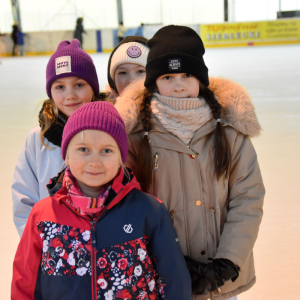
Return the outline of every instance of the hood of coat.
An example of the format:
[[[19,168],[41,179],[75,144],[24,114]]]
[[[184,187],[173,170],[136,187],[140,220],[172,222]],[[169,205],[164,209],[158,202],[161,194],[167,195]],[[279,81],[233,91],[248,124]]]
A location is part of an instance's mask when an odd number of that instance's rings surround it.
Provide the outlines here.
[[[224,126],[228,125],[240,132],[251,137],[255,137],[259,135],[261,131],[261,127],[259,123],[255,112],[255,108],[247,91],[243,87],[236,83],[227,79],[210,77],[209,80],[210,84],[209,87],[214,93],[222,108],[221,117],[221,121]],[[119,97],[117,97],[115,106],[123,119],[125,124],[127,133],[129,134],[133,132],[135,127],[140,123],[139,114],[141,108],[142,100],[141,94],[144,89],[144,80],[136,81],[129,85]]]
[[[127,168],[128,174],[125,174],[123,168],[121,168],[120,172],[114,179],[108,196],[104,205],[107,206],[107,209],[110,209],[122,200],[132,189],[136,189],[140,190],[140,186],[135,177],[131,169]],[[49,194],[52,198],[59,202],[67,197],[68,197],[68,192],[63,180],[64,176],[65,169],[59,173],[56,177],[51,178],[49,183],[47,187]]]

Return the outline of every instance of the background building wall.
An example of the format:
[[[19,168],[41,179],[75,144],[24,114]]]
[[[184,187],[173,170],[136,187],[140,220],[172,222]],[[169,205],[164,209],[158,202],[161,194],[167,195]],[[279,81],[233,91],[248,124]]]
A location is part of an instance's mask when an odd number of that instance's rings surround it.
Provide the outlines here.
[[[75,22],[78,17],[84,17],[84,29],[94,29],[117,28],[118,24],[117,11],[117,1],[112,0],[23,0],[20,3],[22,26],[24,31],[42,31],[65,30],[74,30],[75,26]],[[224,21],[224,14],[223,10],[224,0],[141,0],[123,0],[123,17],[125,27],[138,27],[140,23],[153,24],[197,24],[220,23]],[[276,13],[279,9],[279,0],[229,0],[229,21],[234,22],[265,20],[276,20]],[[10,32],[13,22],[11,4],[11,0],[1,0],[0,21],[0,32]],[[300,10],[300,0],[281,0],[281,10]]]

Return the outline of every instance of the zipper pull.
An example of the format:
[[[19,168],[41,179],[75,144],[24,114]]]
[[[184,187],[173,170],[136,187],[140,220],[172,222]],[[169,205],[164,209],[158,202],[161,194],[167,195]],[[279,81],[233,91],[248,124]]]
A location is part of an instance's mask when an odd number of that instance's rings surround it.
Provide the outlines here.
[[[156,154],[155,154],[154,158],[155,156],[154,165],[154,171],[158,171],[158,160],[159,156],[160,155]]]
[[[91,221],[91,230],[92,244],[94,246],[96,246],[96,242],[95,227],[95,221],[93,221],[95,220]]]

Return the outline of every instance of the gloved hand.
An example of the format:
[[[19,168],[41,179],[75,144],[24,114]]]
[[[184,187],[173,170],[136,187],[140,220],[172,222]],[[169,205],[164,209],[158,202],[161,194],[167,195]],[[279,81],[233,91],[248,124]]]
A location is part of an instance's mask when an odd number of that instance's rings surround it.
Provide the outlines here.
[[[238,277],[240,268],[233,263],[229,260],[225,259],[208,259],[212,261],[212,262],[206,264],[196,261],[189,257],[185,256],[186,263],[191,275],[192,281],[192,288],[193,294],[200,295],[207,293],[207,292],[216,290],[219,287],[224,285],[226,281],[230,280],[230,279],[234,282]]]

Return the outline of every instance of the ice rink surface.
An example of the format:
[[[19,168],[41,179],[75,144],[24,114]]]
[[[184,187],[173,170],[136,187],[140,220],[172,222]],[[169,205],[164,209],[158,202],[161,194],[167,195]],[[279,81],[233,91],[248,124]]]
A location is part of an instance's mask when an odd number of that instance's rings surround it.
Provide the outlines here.
[[[207,49],[204,57],[211,76],[221,76],[239,83],[246,88],[252,97],[263,132],[259,138],[253,139],[267,192],[265,200],[264,215],[257,242],[254,249],[257,278],[257,283],[252,289],[238,297],[239,300],[265,300],[300,299],[299,271],[300,267],[300,198],[299,194],[300,146],[300,45],[281,46]],[[29,130],[38,124],[37,114],[41,106],[40,101],[46,99],[45,82],[45,70],[49,57],[41,56],[38,57],[24,57],[2,58],[0,66],[0,133],[1,137],[0,158],[0,203],[1,207],[0,228],[0,260],[1,264],[0,281],[0,300],[9,299],[13,259],[19,239],[12,220],[12,205],[10,188],[15,164]],[[106,83],[106,70],[109,54],[93,54],[93,58],[97,69],[101,89]]]

